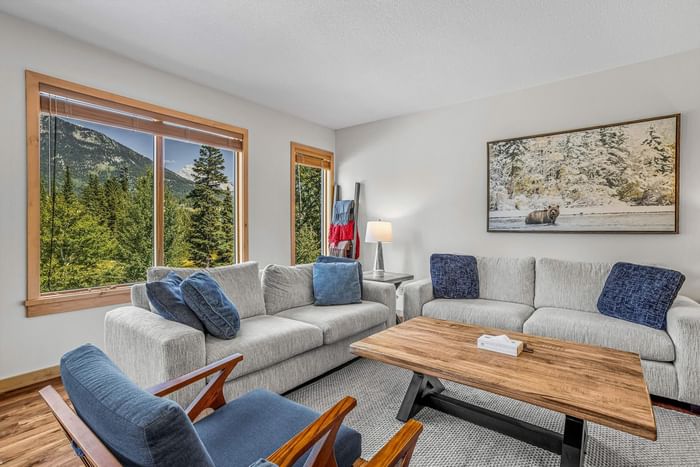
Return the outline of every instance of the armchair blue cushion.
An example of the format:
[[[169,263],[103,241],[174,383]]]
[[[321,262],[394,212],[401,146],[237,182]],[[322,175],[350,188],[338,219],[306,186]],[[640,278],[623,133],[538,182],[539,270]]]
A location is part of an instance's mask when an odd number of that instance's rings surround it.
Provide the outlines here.
[[[267,457],[318,417],[319,413],[267,390],[254,390],[230,402],[210,415],[195,423],[195,429],[217,466],[248,467],[259,459]],[[335,442],[335,454],[339,467],[350,467],[361,454],[361,434],[345,426],[341,426]],[[295,465],[302,466],[308,456],[308,452]]]
[[[189,466],[215,466],[184,410],[173,401],[154,396],[139,388],[124,375],[101,350],[92,345],[84,345],[63,355],[60,365],[61,376],[66,390],[76,411],[81,418],[124,466],[182,467]]]

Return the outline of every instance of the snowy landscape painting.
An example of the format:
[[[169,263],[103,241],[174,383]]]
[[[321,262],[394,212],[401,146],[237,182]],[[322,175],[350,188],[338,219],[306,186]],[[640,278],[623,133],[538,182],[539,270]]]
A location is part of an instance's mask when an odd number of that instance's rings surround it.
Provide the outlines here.
[[[678,233],[678,153],[680,118],[680,114],[549,134],[488,142],[488,231],[529,232],[554,232]]]

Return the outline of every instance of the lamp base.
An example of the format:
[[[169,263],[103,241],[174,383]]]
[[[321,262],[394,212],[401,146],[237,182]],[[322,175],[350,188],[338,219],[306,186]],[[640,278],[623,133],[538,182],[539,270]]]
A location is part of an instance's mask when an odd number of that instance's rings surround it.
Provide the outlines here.
[[[384,277],[384,268],[383,253],[382,242],[377,242],[374,265],[373,274],[378,277]]]

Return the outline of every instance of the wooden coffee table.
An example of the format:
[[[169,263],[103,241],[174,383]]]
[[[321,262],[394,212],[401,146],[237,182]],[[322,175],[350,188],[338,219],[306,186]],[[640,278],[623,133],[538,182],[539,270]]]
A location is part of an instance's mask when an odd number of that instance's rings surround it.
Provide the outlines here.
[[[586,421],[592,422],[648,439],[656,441],[656,424],[649,395],[643,376],[640,359],[637,354],[598,347],[424,317],[418,317],[353,343],[351,349],[353,354],[411,370],[414,374],[396,418],[402,421],[412,418],[425,406],[441,411],[561,455],[561,466],[583,466],[586,441]],[[441,394],[444,388],[439,379],[448,380],[559,412],[565,415],[564,434],[559,433]],[[479,349],[475,343],[481,334],[504,334],[514,339],[522,340],[532,352],[513,357]]]

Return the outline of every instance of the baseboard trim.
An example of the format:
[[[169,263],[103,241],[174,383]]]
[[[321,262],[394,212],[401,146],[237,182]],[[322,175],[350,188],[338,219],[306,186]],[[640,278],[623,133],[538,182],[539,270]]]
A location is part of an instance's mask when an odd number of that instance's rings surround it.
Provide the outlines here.
[[[37,370],[3,379],[0,379],[0,395],[11,391],[47,381],[59,377],[60,373],[59,366],[53,366],[51,367]]]

